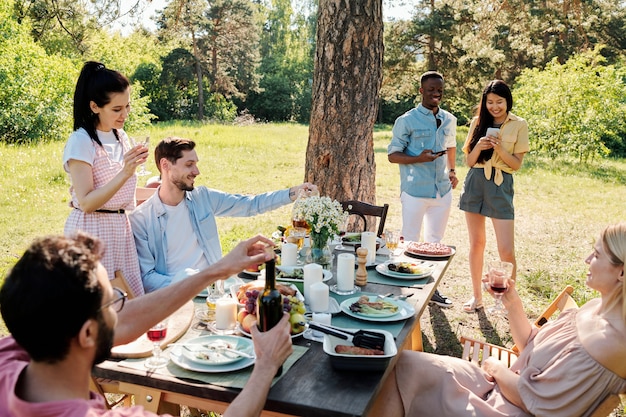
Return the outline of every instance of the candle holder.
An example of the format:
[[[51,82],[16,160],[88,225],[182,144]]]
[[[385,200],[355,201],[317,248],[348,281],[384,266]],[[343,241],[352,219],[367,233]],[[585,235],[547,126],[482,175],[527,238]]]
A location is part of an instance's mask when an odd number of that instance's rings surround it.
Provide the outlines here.
[[[349,290],[339,290],[337,286],[338,285],[334,285],[330,286],[330,291],[339,295],[349,295],[357,293],[361,291],[361,288],[354,286],[353,289]]]
[[[206,323],[206,326],[207,330],[215,334],[220,335],[231,335],[237,333],[237,327],[239,327],[235,324],[232,328],[226,329],[218,329],[215,321],[211,321]]]

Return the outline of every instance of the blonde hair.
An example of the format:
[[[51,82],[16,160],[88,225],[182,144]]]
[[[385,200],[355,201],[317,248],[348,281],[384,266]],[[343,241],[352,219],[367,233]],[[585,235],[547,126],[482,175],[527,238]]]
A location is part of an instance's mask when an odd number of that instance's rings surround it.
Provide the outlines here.
[[[600,236],[600,240],[604,249],[609,257],[609,261],[614,265],[623,268],[626,258],[626,222],[622,222],[617,224],[611,225],[603,230]],[[622,308],[622,316],[625,322],[626,320],[626,288],[622,280],[622,287],[621,292],[618,296],[622,300],[618,300]]]

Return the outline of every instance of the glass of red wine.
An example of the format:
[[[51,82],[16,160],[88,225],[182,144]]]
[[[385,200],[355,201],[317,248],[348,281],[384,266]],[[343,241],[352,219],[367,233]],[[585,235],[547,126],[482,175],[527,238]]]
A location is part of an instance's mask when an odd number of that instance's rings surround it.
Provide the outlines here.
[[[505,310],[501,300],[504,293],[508,289],[509,278],[511,277],[513,269],[513,264],[509,262],[499,261],[494,261],[489,264],[488,275],[490,289],[495,300],[495,304],[487,310],[489,314],[506,314],[506,310]]]
[[[145,366],[150,369],[155,369],[163,367],[167,365],[168,361],[166,357],[161,356],[162,351],[161,348],[161,343],[165,338],[167,334],[167,319],[154,325],[148,330],[147,335],[148,339],[153,342],[153,347],[152,356],[145,361]]]

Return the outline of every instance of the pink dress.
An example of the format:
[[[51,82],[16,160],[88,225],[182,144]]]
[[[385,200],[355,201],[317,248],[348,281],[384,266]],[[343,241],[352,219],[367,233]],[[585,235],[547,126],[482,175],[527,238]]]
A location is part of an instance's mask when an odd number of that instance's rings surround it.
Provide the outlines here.
[[[548,323],[538,332],[534,332],[528,344],[510,370],[520,374],[518,388],[523,402],[533,415],[556,417],[588,416],[608,394],[626,393],[626,381],[601,365],[590,356],[580,343],[575,321],[578,309],[563,312],[558,319]],[[407,416],[458,416],[462,415],[491,417],[502,416],[525,416],[529,415],[508,401],[502,394],[498,385],[487,380],[485,372],[472,362],[453,357],[417,352],[402,352],[395,369],[419,369],[418,373],[409,376],[407,372],[397,371],[397,382]]]
[[[81,210],[73,188],[70,189],[72,200],[70,204],[73,208],[66,222],[64,232],[65,236],[72,236],[76,231],[81,230],[99,238],[104,242],[104,256],[101,262],[108,272],[109,279],[113,279],[116,270],[121,270],[135,296],[139,296],[144,294],[134,237],[127,214],[135,208],[135,190],[137,182],[137,178],[134,174],[101,209],[112,210],[124,209],[126,213],[86,213]],[[95,157],[92,165],[94,189],[100,188],[111,180],[123,168],[123,162],[118,162],[111,159],[105,149],[94,142],[90,141],[95,150]],[[127,135],[122,131],[118,131],[123,149],[123,154],[129,151]]]

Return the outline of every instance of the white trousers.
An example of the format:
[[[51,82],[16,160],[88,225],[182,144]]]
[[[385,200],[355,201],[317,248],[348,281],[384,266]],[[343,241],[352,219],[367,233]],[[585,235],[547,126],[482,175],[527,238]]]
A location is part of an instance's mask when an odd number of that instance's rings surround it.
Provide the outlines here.
[[[435,243],[440,242],[443,238],[451,209],[452,199],[452,192],[450,191],[443,197],[438,194],[436,198],[422,198],[410,196],[405,192],[401,192],[402,214],[402,233],[406,241],[420,241],[420,236],[423,222],[424,226],[424,242],[431,242]]]

